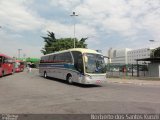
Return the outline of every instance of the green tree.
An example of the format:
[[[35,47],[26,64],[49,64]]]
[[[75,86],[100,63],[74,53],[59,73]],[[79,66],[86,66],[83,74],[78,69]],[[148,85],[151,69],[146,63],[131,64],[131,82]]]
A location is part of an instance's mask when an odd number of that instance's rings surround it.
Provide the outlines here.
[[[152,50],[151,55],[151,57],[160,57],[160,47],[157,48]]]
[[[73,48],[73,44],[74,40],[73,38],[64,38],[56,39],[54,34],[55,33],[51,32],[48,31],[47,37],[41,37],[43,38],[45,43],[44,48],[40,51],[44,54],[47,54],[58,51],[65,50],[72,48]],[[80,40],[79,41],[76,37],[75,42],[76,48],[87,48],[87,44],[85,42],[87,38],[83,38]]]
[[[87,44],[84,42],[89,38],[81,38],[81,40],[79,42],[77,39],[76,43],[77,41],[76,46],[76,47],[81,48],[87,48]]]
[[[55,34],[52,32],[50,32],[48,31],[47,37],[41,37],[43,38],[45,43],[44,48],[42,48],[41,52],[44,54],[51,53],[53,49],[51,49],[53,43],[56,43],[57,41],[55,37]]]

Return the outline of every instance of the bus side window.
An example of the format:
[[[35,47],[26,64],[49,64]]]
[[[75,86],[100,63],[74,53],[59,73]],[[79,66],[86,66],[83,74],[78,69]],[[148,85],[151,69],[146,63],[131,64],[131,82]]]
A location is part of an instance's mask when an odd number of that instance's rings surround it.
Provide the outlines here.
[[[49,60],[47,61],[52,62],[53,62],[53,59],[54,55],[49,55]]]
[[[43,60],[41,58],[40,63],[43,63]]]
[[[77,66],[78,72],[79,70],[82,74],[83,72],[83,66],[82,55],[80,55],[78,59]]]
[[[45,62],[48,62],[49,58],[49,56],[46,56],[44,59]]]
[[[70,53],[71,52],[67,52],[64,54],[65,60],[65,62],[68,63],[72,63],[72,57]]]
[[[8,59],[6,58],[4,58],[4,63],[8,63]]]
[[[6,58],[2,57],[2,63],[5,63],[5,59]]]
[[[84,72],[83,68],[83,64],[82,53],[76,51],[72,51],[72,52],[74,59],[74,66],[76,70],[82,73]]]

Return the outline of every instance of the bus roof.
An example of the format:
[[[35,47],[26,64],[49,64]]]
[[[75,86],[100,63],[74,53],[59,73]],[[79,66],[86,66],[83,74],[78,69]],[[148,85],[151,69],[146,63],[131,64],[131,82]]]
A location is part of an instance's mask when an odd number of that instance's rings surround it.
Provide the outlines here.
[[[73,48],[71,49],[65,50],[52,53],[44,55],[45,56],[52,55],[53,54],[57,54],[65,52],[74,51],[78,51],[82,53],[82,54],[85,53],[89,53],[100,54],[102,53],[100,53],[95,50],[93,50],[85,48]]]
[[[17,62],[24,62],[21,60],[14,60]]]
[[[0,54],[0,56],[1,56],[8,58],[12,58],[4,54]]]

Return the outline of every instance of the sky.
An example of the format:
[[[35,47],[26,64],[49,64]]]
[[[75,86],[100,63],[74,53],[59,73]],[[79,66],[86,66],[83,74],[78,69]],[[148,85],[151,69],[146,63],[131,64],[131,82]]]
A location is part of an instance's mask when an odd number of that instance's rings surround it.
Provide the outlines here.
[[[47,31],[55,33],[55,38],[61,38],[74,37],[74,22],[75,24],[75,36],[80,39],[81,38],[88,37],[86,42],[89,49],[97,49],[102,50],[103,54],[107,54],[107,50],[110,48],[127,48],[136,49],[155,46],[160,46],[160,0],[0,0],[0,52],[8,55],[16,57],[18,56],[18,49],[22,49],[20,53],[21,53],[21,57],[39,57],[43,54],[40,51],[43,47],[45,43],[41,36],[47,36]],[[75,17],[71,17],[72,11],[79,15]],[[154,43],[149,42],[149,40],[155,40]]]

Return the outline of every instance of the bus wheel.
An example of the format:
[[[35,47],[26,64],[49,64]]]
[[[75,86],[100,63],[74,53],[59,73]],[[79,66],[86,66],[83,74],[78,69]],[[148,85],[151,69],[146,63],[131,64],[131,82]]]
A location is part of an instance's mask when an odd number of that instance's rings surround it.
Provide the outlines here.
[[[44,78],[47,78],[47,72],[44,72]]]
[[[2,73],[2,77],[5,75],[3,70]]]
[[[67,80],[68,84],[72,84],[73,83],[72,78],[73,77],[69,74],[68,76],[67,74]]]
[[[11,74],[14,74],[14,70],[13,69]]]
[[[1,76],[0,77],[3,77],[3,72],[1,72]]]

